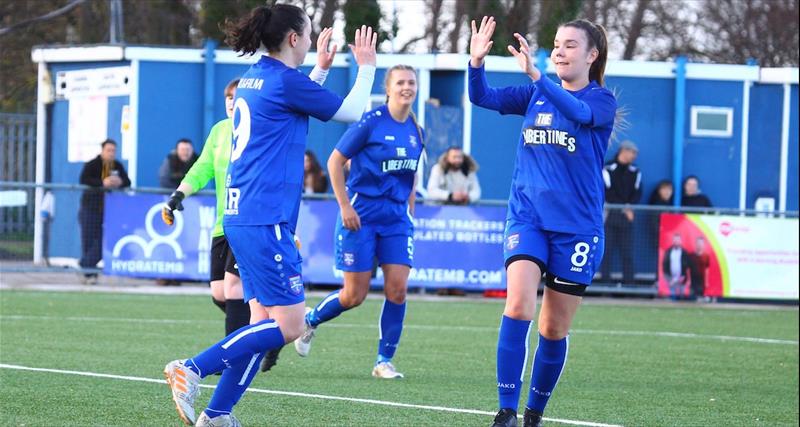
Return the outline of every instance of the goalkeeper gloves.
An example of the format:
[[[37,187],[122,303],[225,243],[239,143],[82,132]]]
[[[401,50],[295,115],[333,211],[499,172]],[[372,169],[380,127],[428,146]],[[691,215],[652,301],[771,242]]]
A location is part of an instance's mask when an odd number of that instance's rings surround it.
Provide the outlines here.
[[[176,190],[171,194],[169,199],[166,203],[162,210],[162,219],[164,223],[170,226],[174,224],[174,210],[182,211],[183,209],[182,201],[185,197],[184,193]]]

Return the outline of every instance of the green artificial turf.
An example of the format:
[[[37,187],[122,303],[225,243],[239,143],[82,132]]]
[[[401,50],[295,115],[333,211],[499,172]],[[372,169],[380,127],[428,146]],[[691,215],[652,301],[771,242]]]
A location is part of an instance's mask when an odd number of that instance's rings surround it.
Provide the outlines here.
[[[711,306],[660,303],[622,304],[597,303],[589,299],[577,314],[570,339],[569,360],[545,415],[548,425],[561,425],[558,420],[637,426],[663,426],[798,425],[798,308],[722,308]],[[126,376],[128,380],[0,367],[0,425],[27,426],[149,426],[180,425],[165,384],[144,381],[162,379],[162,367],[172,359],[190,357],[223,337],[223,315],[206,297],[4,291],[0,292],[0,364]],[[466,410],[496,412],[495,356],[501,301],[470,300],[436,301],[410,300],[402,340],[394,360],[405,380],[377,380],[370,376],[377,345],[380,300],[370,299],[361,306],[320,327],[308,358],[299,358],[291,345],[285,348],[276,367],[267,374],[258,374],[250,388]],[[426,408],[389,406],[376,403],[247,392],[234,411],[245,426],[489,426],[493,416]],[[197,404],[199,413],[213,391],[204,388]],[[527,400],[528,372],[519,407]],[[219,377],[211,376],[203,384],[214,384]]]

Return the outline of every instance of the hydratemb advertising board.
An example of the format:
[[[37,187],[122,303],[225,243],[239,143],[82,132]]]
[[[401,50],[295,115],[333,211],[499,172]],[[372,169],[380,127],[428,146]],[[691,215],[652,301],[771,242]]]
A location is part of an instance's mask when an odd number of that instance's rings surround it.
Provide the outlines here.
[[[734,298],[797,300],[800,280],[799,259],[798,219],[663,213],[661,219],[659,246],[659,295],[669,295],[668,272],[664,271],[664,256],[668,257],[672,246],[680,244],[690,257],[690,269],[698,269],[697,246],[704,246],[709,266],[705,272],[704,295]]]
[[[210,276],[211,235],[215,222],[215,198],[207,196],[194,196],[183,200],[184,211],[175,211],[174,226],[166,226],[161,219],[161,210],[167,198],[165,195],[145,194],[131,195],[117,192],[105,195],[103,246],[104,274],[149,278],[197,280],[208,281]]]
[[[177,213],[174,226],[169,227],[162,223],[160,212],[166,197],[161,195],[113,193],[107,195],[105,201],[103,257],[105,274],[150,278],[194,280],[209,280],[211,236],[215,218],[214,197],[193,196],[183,200],[184,210]],[[505,207],[426,206],[417,205],[415,215],[414,265],[409,276],[409,286],[430,288],[445,287],[482,290],[506,288],[502,256]],[[339,208],[334,200],[304,200],[301,204],[297,231],[303,263],[303,278],[306,283],[337,284],[342,283],[343,273],[335,269],[334,250],[334,230]],[[382,274],[379,268],[372,285],[382,286]]]

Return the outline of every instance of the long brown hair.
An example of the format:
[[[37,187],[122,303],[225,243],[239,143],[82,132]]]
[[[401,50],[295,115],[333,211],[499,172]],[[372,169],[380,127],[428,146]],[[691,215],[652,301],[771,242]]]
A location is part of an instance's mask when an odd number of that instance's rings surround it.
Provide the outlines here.
[[[590,48],[596,48],[598,51],[598,56],[590,67],[589,74],[589,79],[597,82],[600,86],[604,86],[604,76],[608,53],[608,42],[606,30],[601,25],[592,23],[591,21],[584,19],[580,19],[571,21],[561,25],[561,27],[572,27],[580,29],[584,31]]]

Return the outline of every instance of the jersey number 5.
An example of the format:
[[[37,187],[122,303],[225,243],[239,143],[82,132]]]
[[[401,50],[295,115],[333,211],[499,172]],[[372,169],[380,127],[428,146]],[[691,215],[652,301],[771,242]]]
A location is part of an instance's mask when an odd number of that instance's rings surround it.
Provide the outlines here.
[[[234,127],[232,131],[233,142],[230,161],[231,163],[240,158],[249,141],[251,134],[251,117],[249,107],[243,98],[237,98],[234,105],[233,120]]]

